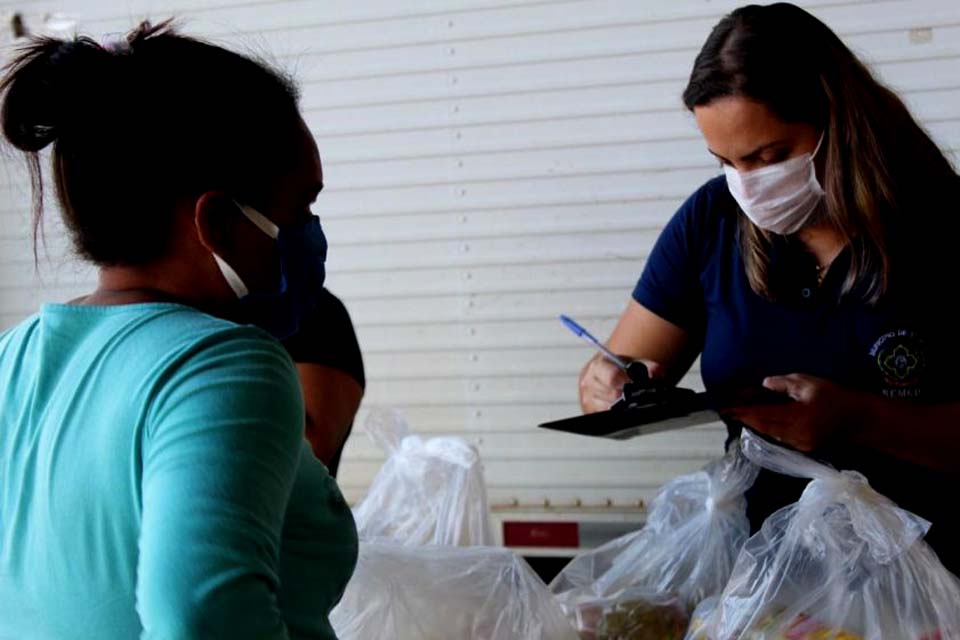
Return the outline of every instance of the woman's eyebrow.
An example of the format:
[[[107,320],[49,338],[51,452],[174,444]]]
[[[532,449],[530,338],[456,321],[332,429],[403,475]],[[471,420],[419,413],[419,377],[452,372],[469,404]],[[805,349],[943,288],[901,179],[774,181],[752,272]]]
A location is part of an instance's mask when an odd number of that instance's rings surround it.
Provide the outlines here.
[[[767,149],[772,147],[784,144],[785,140],[776,140],[762,145],[740,158],[742,162],[751,160]],[[709,152],[720,160],[726,162],[730,163],[730,161],[708,147]]]

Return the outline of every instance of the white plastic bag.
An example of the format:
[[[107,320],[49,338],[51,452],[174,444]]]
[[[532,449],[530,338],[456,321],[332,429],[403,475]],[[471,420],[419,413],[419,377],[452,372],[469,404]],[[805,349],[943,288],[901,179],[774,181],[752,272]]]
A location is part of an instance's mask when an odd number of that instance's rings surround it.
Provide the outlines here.
[[[960,582],[946,570],[923,539],[930,523],[900,508],[870,488],[862,474],[849,471],[840,472],[745,432],[741,442],[744,453],[758,465],[783,474],[812,479],[798,502],[774,513],[744,546],[729,582],[716,602],[703,604],[694,616],[689,638],[708,640],[860,640],[960,640]]]
[[[366,496],[354,510],[360,540],[386,540],[408,545],[453,545],[457,546],[490,545],[494,542],[483,472],[479,454],[475,448],[460,438],[448,437],[426,439],[410,434],[407,424],[397,411],[373,410],[364,424],[368,433],[390,455],[372,482]]]
[[[721,591],[729,577],[740,549],[750,535],[744,493],[754,482],[759,469],[741,454],[735,443],[726,455],[698,472],[676,478],[663,487],[653,501],[646,526],[577,557],[549,585],[584,638],[652,638],[681,637],[686,629],[686,617],[700,601]]]
[[[521,558],[507,549],[483,547],[414,547],[383,543],[361,542],[357,568],[343,598],[331,615],[331,621],[339,640],[576,640],[576,635],[545,585]]]

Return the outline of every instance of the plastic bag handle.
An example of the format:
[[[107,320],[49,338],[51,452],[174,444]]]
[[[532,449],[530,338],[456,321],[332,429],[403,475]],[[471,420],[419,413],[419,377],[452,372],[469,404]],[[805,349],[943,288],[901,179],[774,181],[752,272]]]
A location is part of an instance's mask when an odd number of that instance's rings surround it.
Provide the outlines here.
[[[387,453],[391,454],[399,449],[403,440],[410,435],[410,428],[398,410],[375,407],[370,410],[364,424],[364,428],[368,436]]]
[[[803,524],[801,528],[821,526],[822,515],[829,506],[837,504],[846,507],[855,535],[866,543],[873,558],[880,564],[887,564],[900,555],[925,535],[932,523],[903,509],[870,487],[866,477],[855,471],[839,471],[793,450],[778,446],[745,429],[741,437],[741,448],[745,456],[759,466],[778,473],[813,480],[807,486],[797,504],[797,519]]]

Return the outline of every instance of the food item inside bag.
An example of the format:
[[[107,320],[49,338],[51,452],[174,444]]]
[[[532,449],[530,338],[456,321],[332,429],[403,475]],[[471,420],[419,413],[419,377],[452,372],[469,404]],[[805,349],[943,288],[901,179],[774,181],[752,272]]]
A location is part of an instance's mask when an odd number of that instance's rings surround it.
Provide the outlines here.
[[[774,513],[744,546],[729,581],[718,599],[702,603],[694,614],[687,638],[698,640],[960,640],[960,582],[940,562],[923,538],[930,524],[875,492],[861,474],[848,471],[840,472],[745,431],[741,441],[742,450],[754,463],[777,472],[812,479],[797,503]]]
[[[796,616],[791,620],[785,619],[783,609],[761,617],[755,627],[744,636],[744,640],[865,640],[861,636],[830,627],[809,616],[802,614]],[[705,640],[709,637],[703,632],[703,627],[706,621],[695,614],[694,619],[691,624],[689,638],[693,638]],[[712,607],[716,606],[715,599]]]
[[[598,599],[592,602],[583,602],[577,605],[576,613],[578,629],[582,640],[679,640],[683,638],[688,622],[687,613],[684,606],[675,598],[665,598],[638,590],[628,590],[613,599]]]
[[[546,586],[523,559],[508,549],[487,547],[415,547],[386,543],[361,542],[357,568],[340,603],[331,614],[331,622],[340,640],[577,640],[577,635]]]
[[[707,640],[706,629],[706,625],[717,606],[719,598],[715,595],[702,601],[695,609],[691,616],[686,637],[686,640]]]
[[[729,453],[699,472],[678,477],[663,487],[654,500],[645,527],[577,557],[551,583],[552,590],[583,638],[612,638],[683,637],[689,612],[703,599],[720,592],[729,576],[740,548],[749,536],[749,525],[745,512],[744,494],[756,477],[758,468],[743,456],[737,446],[731,446]],[[630,619],[639,624],[621,624]]]
[[[372,410],[365,423],[367,433],[388,452],[388,458],[374,479],[365,497],[353,511],[360,539],[388,541],[409,545],[446,545],[465,546],[494,544],[494,539],[481,460],[477,449],[461,438],[445,437],[425,439],[411,433],[402,416],[396,411]]]

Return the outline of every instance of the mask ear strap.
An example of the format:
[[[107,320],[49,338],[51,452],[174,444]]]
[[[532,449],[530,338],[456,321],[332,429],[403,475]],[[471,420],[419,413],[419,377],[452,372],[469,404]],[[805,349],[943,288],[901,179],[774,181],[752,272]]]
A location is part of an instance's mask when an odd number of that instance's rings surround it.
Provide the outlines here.
[[[217,264],[224,278],[235,294],[238,298],[242,298],[248,295],[249,291],[242,279],[239,275],[228,263],[215,253],[212,253],[213,257]]]
[[[276,240],[279,234],[279,227],[265,216],[252,207],[242,205],[235,201],[235,203],[240,209],[243,214],[265,234]]]
[[[811,159],[815,158],[821,147],[825,138],[826,130],[825,128],[822,133],[814,150],[811,155]]]

